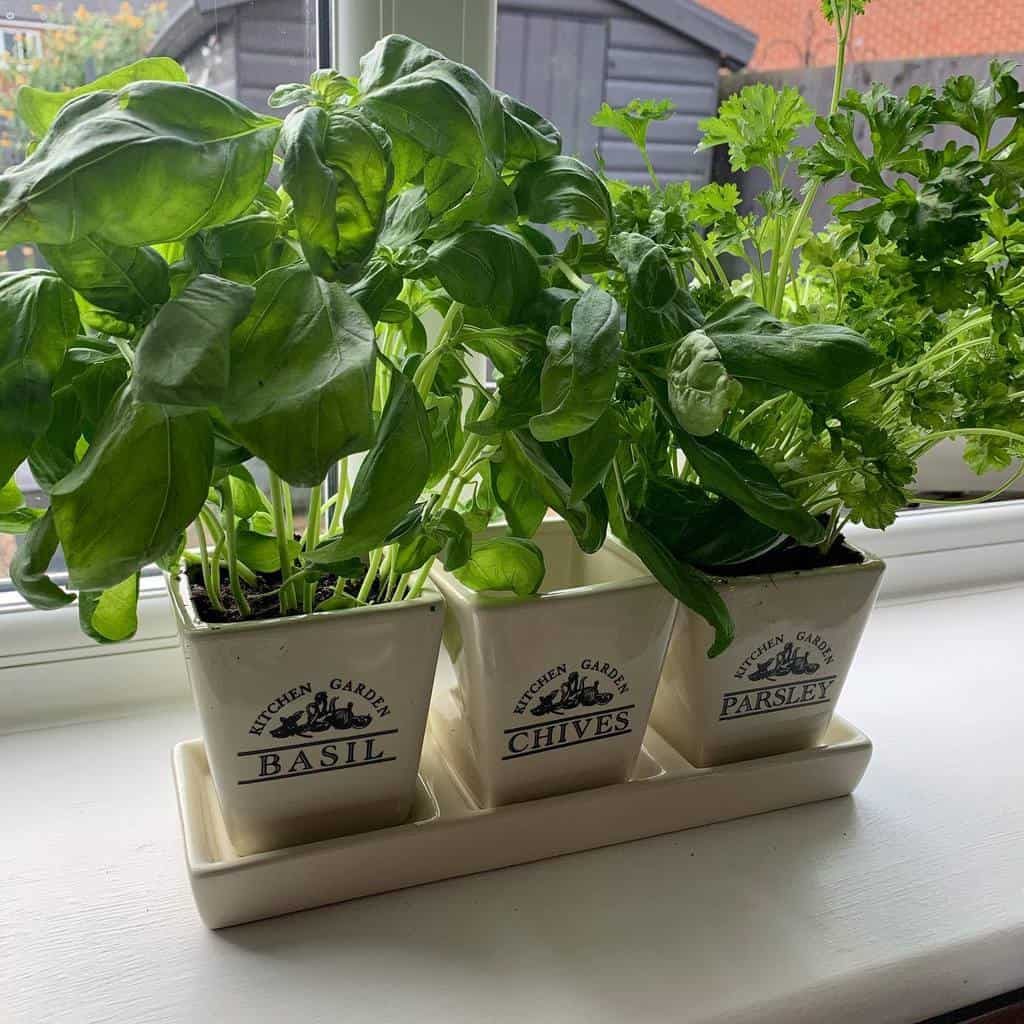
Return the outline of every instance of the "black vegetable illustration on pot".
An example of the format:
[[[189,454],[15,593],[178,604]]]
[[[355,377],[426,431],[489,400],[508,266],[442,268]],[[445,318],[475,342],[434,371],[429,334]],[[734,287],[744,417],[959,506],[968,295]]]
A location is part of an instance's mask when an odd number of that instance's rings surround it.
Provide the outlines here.
[[[300,711],[288,716],[281,716],[281,725],[269,731],[277,738],[287,738],[295,736],[310,737],[313,733],[322,732],[332,728],[338,730],[360,729],[369,726],[372,720],[371,714],[354,714],[351,700],[343,707],[338,706],[338,697],[332,697],[329,702],[325,691],[320,691],[307,706],[305,713],[306,717],[305,721],[301,721],[304,712]]]
[[[819,663],[809,661],[809,652],[802,652],[789,641],[780,653],[776,655],[774,659],[758,663],[757,668],[747,677],[752,681],[771,680],[788,675],[805,675],[815,673],[820,667]]]
[[[612,700],[613,694],[600,691],[598,681],[588,684],[581,680],[577,671],[573,671],[559,689],[542,696],[531,710],[531,714],[538,716],[552,713],[556,714],[582,706],[589,707],[606,704]]]

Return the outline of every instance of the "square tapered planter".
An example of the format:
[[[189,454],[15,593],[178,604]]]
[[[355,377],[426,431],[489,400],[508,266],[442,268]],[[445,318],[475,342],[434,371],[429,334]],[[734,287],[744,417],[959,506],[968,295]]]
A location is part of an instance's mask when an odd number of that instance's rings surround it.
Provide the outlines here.
[[[884,570],[883,561],[865,554],[861,562],[815,569],[727,579],[716,585],[734,619],[737,634],[731,646],[715,660],[705,656],[714,635],[702,618],[680,607],[652,714],[652,726],[694,765],[705,766],[794,751],[819,744],[824,737],[876,597]]]
[[[442,631],[444,604],[437,592],[400,603],[225,625],[205,623],[196,616],[185,577],[167,578],[212,776],[228,833],[238,854],[258,852],[400,823],[408,816],[415,795],[418,764]]]
[[[436,737],[448,761],[481,806],[492,806],[625,781],[636,763],[675,615],[675,603],[631,553],[612,539],[594,556],[580,552],[568,527],[560,521],[546,521],[534,539],[545,555],[547,574],[540,594],[525,599],[471,591],[446,572],[435,570],[433,578],[448,603],[444,639],[455,669],[456,685],[451,716],[439,723]]]

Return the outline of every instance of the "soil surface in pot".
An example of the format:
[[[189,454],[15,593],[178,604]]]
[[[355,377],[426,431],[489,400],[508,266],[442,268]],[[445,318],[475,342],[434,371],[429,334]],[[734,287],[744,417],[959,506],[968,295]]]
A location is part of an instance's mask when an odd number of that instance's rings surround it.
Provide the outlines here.
[[[714,576],[727,577],[778,574],[797,571],[807,571],[835,566],[863,564],[864,556],[846,544],[841,536],[828,552],[824,554],[816,547],[804,547],[791,542],[748,561],[725,566],[708,567],[705,571]]]
[[[256,582],[252,585],[242,579],[240,583],[251,610],[250,616],[243,617],[236,607],[226,570],[222,570],[220,580],[220,598],[223,610],[214,606],[203,583],[201,567],[192,565],[187,568],[190,596],[197,614],[202,621],[213,624],[218,624],[275,619],[281,617],[278,594],[281,580],[280,572],[256,573]],[[326,574],[318,582],[314,605],[333,596],[339,578],[333,574]],[[361,579],[345,580],[344,591],[355,598],[362,583]],[[380,589],[380,579],[375,579],[367,604],[377,603]],[[305,614],[300,606],[288,615]]]

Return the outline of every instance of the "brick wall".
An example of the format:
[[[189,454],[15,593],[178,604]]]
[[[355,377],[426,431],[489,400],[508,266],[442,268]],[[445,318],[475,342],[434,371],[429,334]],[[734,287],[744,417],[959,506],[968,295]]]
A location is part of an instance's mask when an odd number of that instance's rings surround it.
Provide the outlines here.
[[[1024,51],[1024,0],[986,0],[985,4],[969,5],[962,0],[873,0],[854,26],[850,57],[855,61],[880,61],[976,54],[1006,54]],[[834,36],[821,14],[818,0],[701,0],[704,5],[756,32],[760,40],[749,68],[763,70],[826,65],[834,63]]]

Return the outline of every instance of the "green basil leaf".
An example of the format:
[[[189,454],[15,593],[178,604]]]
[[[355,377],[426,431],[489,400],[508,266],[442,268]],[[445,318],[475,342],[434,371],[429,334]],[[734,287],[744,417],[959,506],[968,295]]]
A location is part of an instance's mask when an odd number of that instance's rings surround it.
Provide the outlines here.
[[[543,412],[530,420],[530,430],[539,441],[551,441],[583,432],[596,423],[607,407],[615,391],[620,352],[619,329],[619,307],[613,298],[601,288],[593,287],[583,294],[573,309],[570,332],[554,327],[547,337],[548,354],[541,377],[541,400]]]
[[[678,434],[677,439],[689,463],[709,490],[729,499],[746,511],[750,516],[792,537],[800,543],[808,546],[820,543],[826,535],[826,528],[802,507],[798,501],[785,492],[771,471],[754,452],[718,433],[700,438],[687,434]]]
[[[445,475],[455,459],[460,436],[460,424],[459,419],[460,409],[459,398],[454,396],[429,394],[425,403],[429,418],[431,438],[431,468],[427,486],[433,486]]]
[[[230,486],[233,508],[237,518],[245,520],[260,512],[271,513],[270,503],[256,484],[251,472],[244,465],[234,465],[229,468],[227,476],[220,486]]]
[[[607,236],[613,220],[612,204],[608,191],[598,175],[579,159],[567,156],[553,156],[530,164],[520,171],[516,184],[516,199],[519,209],[530,221],[543,224],[560,221],[586,225],[602,236]]]
[[[571,313],[579,297],[579,293],[574,290],[553,287],[542,289],[535,299],[525,311],[525,320],[532,326],[546,334],[551,326],[568,326],[571,321]]]
[[[460,568],[467,563],[471,556],[473,548],[472,532],[462,515],[452,510],[444,510],[439,521],[439,528],[445,536],[445,544],[441,554],[443,567],[449,572]]]
[[[99,591],[119,584],[129,575],[165,553],[197,516],[208,494],[213,465],[213,432],[210,417],[205,411],[191,411],[134,401],[127,385],[112,403],[82,461],[52,488],[51,504],[73,587]]]
[[[540,379],[542,364],[538,357],[530,355],[510,373],[502,377],[497,385],[498,404],[494,414],[484,419],[466,417],[466,430],[481,436],[496,436],[510,430],[519,430],[527,427],[530,419],[539,412]]]
[[[481,168],[487,161],[499,166],[504,156],[505,132],[504,112],[498,96],[475,72],[404,36],[390,34],[361,59],[356,105],[374,121],[388,130],[392,137],[406,140],[407,144],[423,152],[472,168]],[[413,169],[416,165],[405,155],[401,162]],[[396,185],[403,184],[405,179],[400,173],[396,178]]]
[[[419,527],[423,519],[424,502],[416,502],[391,530],[385,539],[385,543],[394,543],[402,540]]]
[[[432,157],[426,161],[422,176],[426,197],[426,208],[431,217],[431,224],[426,233],[426,237],[437,238],[446,236],[467,222],[482,224],[508,223],[515,220],[517,213],[514,193],[491,164],[485,162],[480,169],[439,157]]]
[[[255,572],[272,573],[281,570],[280,557],[276,536],[240,529],[236,535],[237,551],[239,560]],[[289,540],[285,543],[292,562],[299,556],[300,546],[297,541]]]
[[[620,233],[611,238],[609,248],[626,277],[631,299],[645,309],[655,311],[664,309],[676,296],[678,288],[671,262],[664,248],[656,242],[644,235],[636,233]]]
[[[305,257],[316,273],[328,280],[352,280],[373,251],[385,214],[392,177],[389,140],[385,134],[355,111],[337,105],[329,111],[317,106],[293,111],[285,121],[281,138],[284,154],[281,183],[293,200],[296,225]]]
[[[401,574],[418,570],[441,551],[445,543],[445,537],[421,524],[410,534],[403,538],[397,549],[394,559],[395,571]]]
[[[533,492],[568,523],[581,550],[592,554],[602,546],[607,532],[608,510],[603,491],[596,489],[580,502],[572,502],[571,487],[567,480],[572,473],[568,455],[555,444],[542,445],[524,431],[508,431],[503,438],[503,452],[527,482]]]
[[[28,530],[22,543],[17,549],[10,565],[10,578],[17,590],[27,602],[37,608],[51,610],[65,606],[74,600],[74,595],[65,591],[50,580],[46,573],[58,546],[59,540],[52,511],[48,510]]]
[[[862,336],[847,327],[827,324],[792,325],[783,323],[745,297],[730,300],[707,319],[703,329],[713,340],[730,375],[740,380],[760,381],[786,388],[802,395],[818,395],[841,388],[879,364],[881,359]]]
[[[525,306],[531,302],[540,290],[541,280],[539,266],[529,248],[520,237],[501,227],[478,225],[466,228],[432,246],[424,269],[438,278],[453,299],[468,306],[484,307],[501,323],[515,321]]]
[[[536,533],[549,507],[532,489],[529,483],[509,459],[490,463],[491,490],[506,519],[510,533],[517,537],[532,538]]]
[[[461,507],[460,511],[470,535],[481,532],[490,524],[495,510],[493,498],[490,492],[490,486],[485,486],[486,478],[480,481],[471,501]]]
[[[174,574],[180,571],[182,567],[186,549],[187,536],[184,529],[166,550],[155,559],[155,565],[163,571]]]
[[[134,392],[139,401],[198,407],[215,404],[223,398],[228,386],[231,332],[247,316],[255,296],[255,288],[207,275],[199,275],[175,298],[166,303],[147,326],[137,345],[133,381]]]
[[[64,360],[67,348],[77,335],[78,317],[72,290],[53,273],[41,270],[25,270],[0,276],[0,479],[6,480],[22,462],[37,439],[47,430],[53,413],[52,384]]]
[[[0,512],[0,533],[18,535],[26,533],[44,513],[42,509],[25,506]]]
[[[340,284],[321,281],[302,263],[270,271],[257,281],[255,301],[247,318],[234,331],[231,344],[231,369],[227,394],[220,410],[237,439],[291,485],[310,487],[319,484],[337,459],[368,448],[373,438],[372,404],[375,368],[374,329],[362,308]]]
[[[72,100],[84,94],[107,90],[116,90],[129,83],[139,81],[160,81],[185,83],[189,80],[185,69],[169,57],[147,57],[98,77],[86,84],[69,90],[48,91],[31,86],[23,86],[18,90],[16,104],[18,116],[38,138],[43,136],[50,127],[60,110]]]
[[[654,534],[632,519],[627,519],[628,542],[631,549],[636,553],[659,582],[680,602],[703,617],[715,631],[714,640],[707,653],[709,658],[716,657],[728,648],[735,636],[735,627],[726,605],[710,580],[706,575],[688,564],[679,561]]]
[[[431,216],[427,204],[427,193],[421,185],[403,190],[390,203],[386,212],[382,229],[379,236],[379,243],[393,250],[403,250],[419,241],[430,224]]]
[[[353,484],[351,496],[342,521],[342,536],[316,549],[309,558],[317,564],[363,554],[379,546],[408,513],[422,492],[430,473],[431,457],[429,420],[426,409],[414,385],[398,370],[392,369],[389,395],[373,445],[361,464]]]
[[[21,507],[23,503],[23,496],[14,476],[11,476],[0,489],[0,514],[11,512]]]
[[[644,307],[641,302],[631,296],[627,305],[627,317],[626,336],[628,349],[634,350],[656,345],[683,337],[692,331],[701,328],[704,318],[687,288],[678,288],[673,299],[662,309],[653,310]]]
[[[498,95],[472,70],[403,36],[389,35],[362,59],[356,106],[391,135],[396,189],[419,175],[426,191],[428,209],[436,219],[429,230],[433,237],[442,237],[469,220],[482,223],[507,222],[515,218],[514,196],[500,175],[505,149],[504,113]]]
[[[316,605],[315,611],[322,612],[348,609],[366,606],[366,602],[362,602],[356,597],[347,593],[343,588],[339,588],[330,596]]]
[[[189,238],[186,246],[190,261],[194,263],[196,271],[211,274],[244,284],[251,284],[274,266],[296,261],[290,258],[291,249],[281,250],[282,242],[278,239],[279,223],[276,213],[260,208],[259,198],[245,214],[222,225],[204,230]],[[179,286],[172,291],[176,296],[183,289]]]
[[[500,101],[503,108],[506,144],[505,166],[512,167],[527,164],[555,156],[560,152],[562,141],[558,128],[529,106],[506,94],[500,94]]]
[[[40,250],[53,269],[92,306],[114,313],[124,321],[135,324],[147,322],[170,295],[170,274],[168,265],[156,251],[148,247],[127,247],[114,245],[101,238],[87,235],[67,246],[41,245]]]
[[[116,92],[93,92],[76,98],[61,109],[40,144],[25,161],[0,175],[0,248],[24,241],[68,246],[85,235],[95,235],[117,245],[130,247],[184,238],[205,227],[227,222],[243,213],[260,190],[269,171],[280,124],[276,119],[258,115],[232,100],[202,88],[177,82],[143,81],[129,83]]]
[[[139,573],[134,573],[121,583],[102,591],[80,591],[79,596],[79,624],[84,632],[98,642],[103,643],[120,642],[133,636],[137,632],[138,622]]]
[[[401,292],[403,281],[402,275],[392,264],[373,257],[367,264],[364,275],[356,282],[349,286],[349,293],[362,307],[371,321],[377,322],[381,313]]]
[[[128,365],[119,353],[110,353],[102,350],[76,346],[68,350],[64,365],[58,377],[54,391],[54,397],[58,404],[66,392],[72,393],[77,400],[82,421],[83,432],[88,438],[93,433],[105,414],[107,408],[127,377]]]
[[[397,551],[395,565],[397,573],[414,572],[442,552],[444,568],[450,571],[464,565],[469,558],[472,550],[472,536],[462,516],[454,510],[446,509],[436,518],[423,522],[411,533],[402,539]]]
[[[48,493],[76,464],[76,448],[82,435],[88,440],[93,437],[110,403],[127,378],[128,364],[119,353],[86,346],[87,339],[79,338],[77,346],[69,349],[53,387],[53,414],[48,428],[29,451],[28,462],[37,483]]]
[[[802,507],[798,501],[785,492],[767,465],[752,451],[719,433],[699,438],[681,429],[669,406],[666,383],[639,369],[636,375],[653,399],[658,410],[672,431],[677,443],[707,489],[731,500],[756,520],[772,527],[806,545],[818,544],[825,538],[826,528]]]
[[[319,96],[315,90],[305,83],[284,83],[276,86],[267,101],[267,105],[273,109],[283,108],[300,103],[305,105],[317,103]]]
[[[714,433],[723,423],[727,414],[741,398],[743,385],[730,376],[713,341],[702,331],[693,331],[680,341],[672,353],[668,368],[668,401],[679,424],[691,434],[702,436]]]
[[[570,494],[570,502],[575,504],[583,500],[595,489],[603,484],[617,452],[620,436],[614,412],[609,407],[588,431],[569,437],[569,446],[572,459],[572,478]]]
[[[779,531],[752,518],[730,500],[712,497],[703,487],[681,481],[675,476],[651,476],[644,481],[641,501],[634,512],[636,520],[659,538],[677,559],[697,566],[714,567],[731,565],[755,558],[778,546],[785,537]]]
[[[543,553],[539,547],[530,540],[512,537],[500,537],[475,544],[469,559],[464,565],[454,571],[453,575],[466,586],[477,591],[511,591],[522,598],[538,593],[546,571]]]

